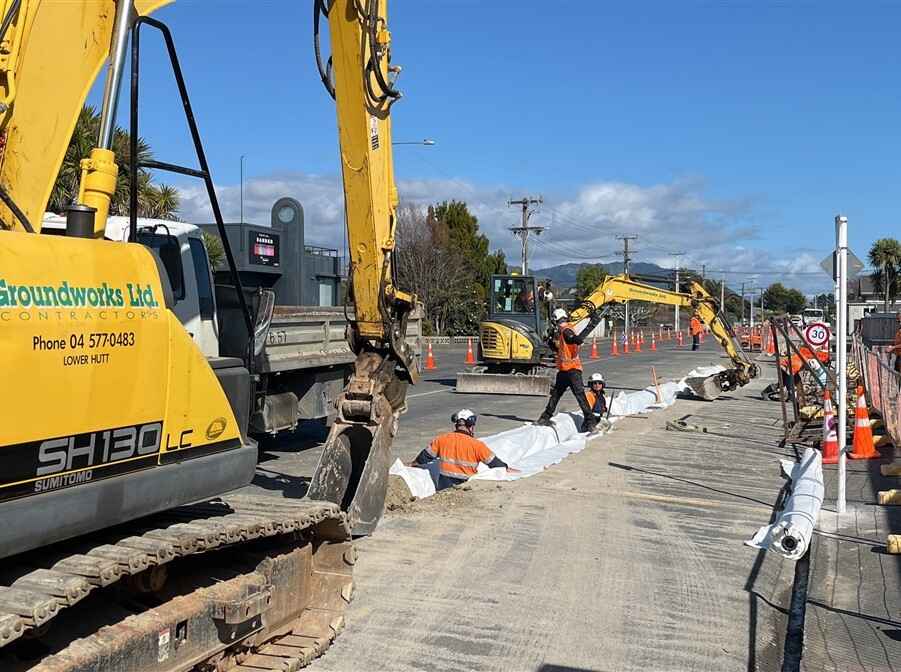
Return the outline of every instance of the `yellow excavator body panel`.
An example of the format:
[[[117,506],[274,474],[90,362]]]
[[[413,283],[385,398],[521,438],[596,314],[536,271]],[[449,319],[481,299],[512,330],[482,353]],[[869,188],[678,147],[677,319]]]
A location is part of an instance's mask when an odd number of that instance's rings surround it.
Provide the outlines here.
[[[534,353],[534,346],[528,337],[508,325],[487,321],[480,324],[480,341],[482,349],[482,356],[485,361],[521,362],[526,364],[532,360]]]
[[[5,382],[0,391],[0,501],[46,492],[242,446],[237,420],[215,373],[174,314],[165,305],[164,291],[156,259],[144,245],[12,232],[0,233],[0,324],[3,330],[0,353]]]
[[[0,159],[0,184],[4,185],[37,231],[83,104],[109,54],[116,9],[115,0],[22,0],[17,16],[4,40],[5,49],[0,54],[0,130],[4,142]],[[135,10],[142,15],[148,15],[172,0],[135,0]],[[0,203],[0,220],[11,228],[21,230],[21,225],[4,204]],[[14,0],[0,0],[0,16],[5,16]]]

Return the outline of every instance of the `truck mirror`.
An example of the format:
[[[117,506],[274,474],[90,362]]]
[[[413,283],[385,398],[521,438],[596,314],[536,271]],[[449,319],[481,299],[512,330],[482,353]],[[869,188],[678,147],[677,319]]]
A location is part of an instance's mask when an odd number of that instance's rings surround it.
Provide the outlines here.
[[[255,317],[254,328],[254,355],[255,357],[260,355],[266,343],[274,311],[275,303],[275,291],[268,289],[260,289],[259,302]]]

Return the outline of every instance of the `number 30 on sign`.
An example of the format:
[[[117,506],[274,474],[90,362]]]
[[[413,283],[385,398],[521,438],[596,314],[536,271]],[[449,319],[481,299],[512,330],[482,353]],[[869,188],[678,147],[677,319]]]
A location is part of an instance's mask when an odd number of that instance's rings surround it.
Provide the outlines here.
[[[817,322],[807,326],[805,330],[805,338],[810,345],[818,347],[829,344],[830,334],[829,326],[823,323]]]

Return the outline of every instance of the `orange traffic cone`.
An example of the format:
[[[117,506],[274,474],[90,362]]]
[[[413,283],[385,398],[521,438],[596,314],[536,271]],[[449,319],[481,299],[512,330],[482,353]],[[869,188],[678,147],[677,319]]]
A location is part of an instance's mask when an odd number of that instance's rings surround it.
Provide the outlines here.
[[[652,336],[651,346],[650,350],[653,351],[657,351],[655,335],[652,332],[651,336]]]
[[[616,338],[615,330],[612,335],[611,344],[611,349],[610,356],[619,356],[618,346]]]
[[[465,364],[475,364],[476,362],[474,356],[471,336],[468,340],[468,347],[465,360]]]
[[[434,357],[433,352],[432,345],[431,341],[428,341],[427,355],[425,369],[428,370],[434,370],[437,368]]]
[[[641,341],[640,336],[636,333],[635,340],[635,352],[641,352]]]
[[[590,359],[595,360],[599,359],[599,356],[596,337],[593,337],[591,350],[590,355]]]
[[[628,335],[624,332],[623,337],[623,354],[629,354],[630,350],[630,344]]]
[[[830,392],[826,389],[824,399],[824,414],[823,437],[821,447],[823,464],[836,464],[839,460],[839,454],[837,435],[837,424],[833,409]]]
[[[875,444],[868,413],[863,386],[857,386],[857,395],[858,399],[855,413],[856,419],[853,437],[853,449],[848,456],[853,459],[878,459],[882,457],[875,449]]]

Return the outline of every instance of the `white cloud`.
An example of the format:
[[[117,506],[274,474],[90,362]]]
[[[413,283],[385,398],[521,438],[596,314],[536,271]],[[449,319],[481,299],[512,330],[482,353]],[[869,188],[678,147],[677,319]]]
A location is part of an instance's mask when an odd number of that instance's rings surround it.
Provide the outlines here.
[[[672,252],[685,252],[682,264],[698,268],[705,263],[710,270],[749,271],[761,270],[756,282],[764,286],[777,279],[808,292],[823,290],[828,284],[828,276],[798,275],[779,277],[766,271],[771,269],[789,273],[810,273],[818,271],[818,256],[808,249],[779,254],[756,245],[755,204],[748,199],[721,200],[708,197],[703,179],[685,179],[666,184],[646,186],[621,182],[596,182],[584,185],[573,194],[557,196],[545,194],[545,202],[532,217],[531,224],[545,226],[545,232],[530,245],[530,267],[540,268],[567,262],[616,261],[623,245],[615,236],[626,234],[639,236],[631,245],[637,252],[634,259],[672,267]],[[343,194],[338,176],[285,172],[246,181],[244,187],[244,212],[246,221],[267,226],[273,202],[281,196],[294,196],[304,205],[307,242],[343,248]],[[480,185],[464,179],[411,179],[398,182],[402,202],[426,205],[448,199],[465,200],[494,247],[502,247],[511,263],[520,260],[520,243],[508,229],[519,223],[520,209],[507,206],[507,199],[529,193],[503,185]],[[213,220],[204,188],[193,186],[180,189],[182,201],[181,216],[188,221],[207,222]],[[240,186],[224,185],[216,188],[225,221],[238,221],[240,209]],[[754,282],[752,275],[729,275],[727,282],[731,287]]]

